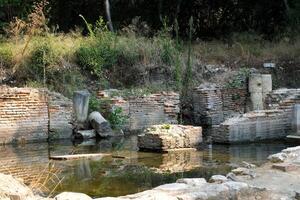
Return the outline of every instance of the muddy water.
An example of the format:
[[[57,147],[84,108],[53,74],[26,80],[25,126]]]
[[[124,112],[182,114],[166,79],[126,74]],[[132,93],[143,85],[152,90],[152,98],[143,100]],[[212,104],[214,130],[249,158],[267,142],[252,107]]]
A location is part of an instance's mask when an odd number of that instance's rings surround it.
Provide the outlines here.
[[[203,146],[199,151],[179,151],[165,154],[142,152],[137,152],[137,139],[135,135],[127,138],[114,138],[97,141],[93,140],[77,144],[67,141],[52,143],[46,143],[19,145],[0,146],[0,172],[9,173],[24,179],[27,184],[32,184],[37,182],[44,183],[46,187],[39,187],[45,194],[50,193],[59,180],[63,180],[53,194],[64,191],[81,192],[85,193],[93,197],[114,196],[124,195],[138,192],[149,189],[162,184],[176,181],[176,179],[186,177],[201,177],[208,178],[214,174],[226,174],[231,168],[240,164],[245,161],[259,165],[263,164],[269,154],[276,153],[287,147],[292,145],[281,142],[251,144],[235,145],[221,145]],[[58,155],[86,153],[95,153],[97,152],[110,153],[112,156],[88,160],[84,159],[73,161],[57,161],[49,163],[49,156]],[[51,181],[44,182],[41,175],[52,169],[60,171],[54,179],[54,183]]]

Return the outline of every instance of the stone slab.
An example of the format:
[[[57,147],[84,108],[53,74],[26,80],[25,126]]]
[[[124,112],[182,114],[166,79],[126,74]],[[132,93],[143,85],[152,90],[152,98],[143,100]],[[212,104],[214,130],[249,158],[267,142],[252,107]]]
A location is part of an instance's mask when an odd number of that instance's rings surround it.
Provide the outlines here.
[[[298,167],[296,165],[288,163],[281,163],[279,164],[274,164],[273,163],[272,168],[280,170],[286,172],[294,171],[298,169]]]
[[[196,148],[202,141],[202,128],[193,126],[173,125],[154,125],[147,129],[140,135],[138,137],[138,146],[140,150],[161,151],[169,151],[179,149]]]

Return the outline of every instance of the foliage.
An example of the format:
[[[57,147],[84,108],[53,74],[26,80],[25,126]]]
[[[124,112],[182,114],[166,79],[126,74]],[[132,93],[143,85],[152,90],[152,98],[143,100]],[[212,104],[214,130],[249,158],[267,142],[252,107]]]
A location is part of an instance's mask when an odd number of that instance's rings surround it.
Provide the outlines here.
[[[10,66],[12,63],[13,55],[12,50],[8,45],[4,45],[3,43],[3,46],[0,42],[0,67],[4,67],[6,68],[10,67]]]
[[[168,130],[172,127],[171,126],[170,124],[163,124],[161,127],[161,129],[165,129]]]
[[[300,7],[298,0],[286,0],[290,10],[287,11],[284,1],[280,0],[271,1],[267,0],[256,1],[248,0],[220,0],[216,2],[207,0],[179,1],[170,1],[153,0],[150,5],[148,1],[116,0],[111,2],[111,10],[114,21],[114,25],[120,29],[129,24],[136,16],[140,17],[141,21],[145,21],[152,29],[157,30],[161,29],[161,22],[163,15],[172,20],[177,18],[180,26],[180,34],[188,37],[188,19],[193,16],[195,23],[195,37],[204,39],[207,38],[218,38],[226,36],[234,32],[242,32],[254,30],[265,35],[266,37],[270,37],[275,34],[280,34],[288,25],[296,29],[299,24]],[[54,26],[58,25],[61,31],[68,31],[80,26],[84,26],[81,19],[77,16],[81,14],[86,17],[87,21],[95,23],[100,15],[104,16],[105,12],[105,8],[102,1],[90,0],[83,1],[63,0],[51,0],[50,3],[51,10],[49,14],[50,20],[50,24]],[[15,16],[21,19],[29,13],[33,4],[33,0],[14,0],[12,1],[0,1],[0,20],[3,25],[8,24]]]
[[[93,112],[94,111],[100,111],[101,107],[101,102],[95,95],[91,95],[93,96],[90,96],[89,105],[89,113]]]
[[[250,70],[247,68],[241,68],[238,73],[233,79],[229,80],[225,86],[227,88],[241,88],[246,86],[247,82],[248,79],[250,74]]]
[[[123,110],[121,107],[114,107],[108,117],[108,121],[109,121],[113,129],[122,129],[126,123],[128,119],[128,116],[124,115]]]
[[[115,37],[113,33],[109,32],[106,27],[103,23],[103,19],[101,17],[96,24],[94,30],[92,30],[92,26],[86,22],[91,36],[87,42],[82,44],[77,53],[78,61],[79,65],[85,69],[90,71],[94,75],[99,78],[102,77],[102,70],[106,69],[110,69],[117,61],[118,52],[114,46],[114,41]],[[97,37],[93,36],[97,35]]]

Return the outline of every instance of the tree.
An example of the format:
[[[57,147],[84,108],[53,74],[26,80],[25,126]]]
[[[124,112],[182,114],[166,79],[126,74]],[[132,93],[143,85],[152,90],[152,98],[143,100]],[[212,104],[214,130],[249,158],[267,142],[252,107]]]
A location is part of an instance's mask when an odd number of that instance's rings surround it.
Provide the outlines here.
[[[113,26],[111,18],[110,8],[110,4],[109,0],[105,0],[105,7],[108,24],[108,28],[109,26],[110,31],[114,32]]]

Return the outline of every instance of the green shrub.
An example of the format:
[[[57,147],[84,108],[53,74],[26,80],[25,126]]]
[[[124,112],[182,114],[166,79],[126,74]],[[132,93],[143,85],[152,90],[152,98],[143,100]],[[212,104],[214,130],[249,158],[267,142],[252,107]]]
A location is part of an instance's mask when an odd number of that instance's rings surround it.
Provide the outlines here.
[[[44,77],[44,67],[45,69],[47,74],[51,71],[53,67],[58,65],[60,60],[59,57],[57,50],[52,47],[51,44],[46,41],[43,41],[35,46],[31,54],[29,62],[26,66],[27,66],[27,69],[26,69],[29,74],[30,75],[35,78],[35,80],[41,81]]]
[[[101,102],[100,101],[96,96],[92,95],[90,98],[89,103],[89,113],[93,112],[94,111],[100,111],[101,106]]]
[[[118,52],[113,46],[112,42],[107,39],[108,38],[102,39],[104,38],[96,38],[91,40],[86,43],[82,44],[80,48],[78,49],[77,54],[78,63],[83,69],[87,70],[93,75],[100,77],[102,76],[102,70],[105,69],[110,69],[113,65],[117,63]]]
[[[115,107],[115,109],[114,107],[108,117],[108,121],[109,121],[113,129],[122,129],[126,123],[128,119],[128,116],[124,115],[123,110],[121,107]]]

